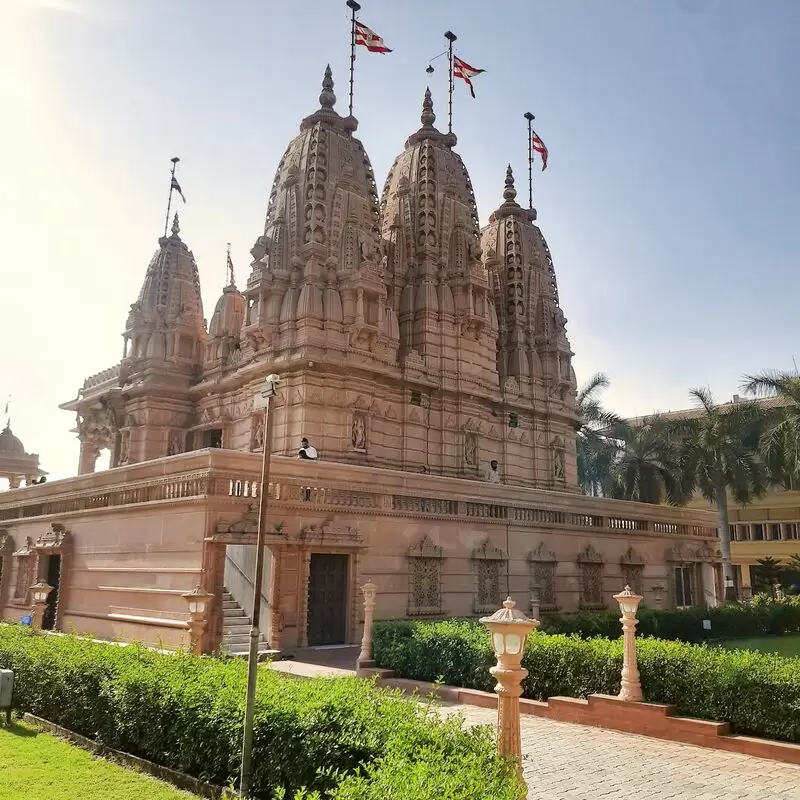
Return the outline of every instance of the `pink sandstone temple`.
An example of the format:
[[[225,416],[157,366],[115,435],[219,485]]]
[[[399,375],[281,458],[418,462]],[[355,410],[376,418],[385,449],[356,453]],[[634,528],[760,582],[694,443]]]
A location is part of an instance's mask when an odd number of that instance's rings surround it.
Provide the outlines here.
[[[148,264],[141,290],[126,319],[121,363],[86,380],[78,397],[60,407],[78,415],[79,476],[0,494],[0,615],[11,620],[31,614],[30,586],[40,579],[51,585],[44,626],[174,647],[187,641],[187,604],[182,595],[198,584],[212,595],[203,650],[244,650],[252,604],[257,500],[265,437],[264,415],[258,404],[267,374],[278,373],[283,381],[273,405],[272,470],[268,498],[268,567],[261,593],[266,620],[265,645],[278,649],[357,642],[362,622],[359,586],[368,578],[378,585],[377,617],[472,616],[495,610],[508,593],[529,613],[606,606],[627,582],[653,606],[674,606],[676,581],[693,604],[714,604],[719,594],[719,556],[712,514],[585,497],[578,491],[575,458],[576,383],[551,253],[531,211],[518,205],[510,166],[498,206],[481,231],[474,190],[452,134],[438,131],[430,91],[425,92],[419,130],[411,134],[389,172],[381,196],[354,117],[340,117],[328,68],[316,110],[306,118],[278,164],[262,234],[257,236],[246,286],[226,285],[206,326],[197,264],[175,221]],[[318,461],[296,459],[303,436],[320,452]],[[94,472],[99,452],[111,453],[111,470]],[[483,479],[490,461],[497,461],[500,483]]]

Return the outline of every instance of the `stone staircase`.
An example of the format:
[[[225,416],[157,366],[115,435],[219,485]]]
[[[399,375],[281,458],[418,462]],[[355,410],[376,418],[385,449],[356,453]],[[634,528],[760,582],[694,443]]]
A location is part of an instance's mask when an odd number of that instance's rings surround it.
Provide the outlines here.
[[[251,620],[229,591],[225,588],[223,592],[222,604],[223,608],[223,621],[222,650],[230,655],[239,655],[246,656],[249,651],[249,639]],[[259,651],[267,650],[267,644],[262,630],[259,642]]]

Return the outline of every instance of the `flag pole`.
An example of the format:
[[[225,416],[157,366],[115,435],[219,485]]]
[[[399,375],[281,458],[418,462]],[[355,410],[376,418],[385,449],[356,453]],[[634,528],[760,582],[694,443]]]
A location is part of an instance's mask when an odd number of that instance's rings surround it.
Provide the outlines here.
[[[533,209],[532,200],[532,181],[533,167],[532,144],[532,122],[535,117],[531,112],[525,112],[524,117],[528,122],[528,161],[529,183],[529,209]]]
[[[354,72],[356,56],[356,13],[360,10],[361,6],[354,0],[347,0],[346,5],[352,10],[351,21],[351,43],[350,66],[349,104],[349,116],[353,117]]]
[[[176,168],[177,164],[180,160],[178,156],[171,159],[172,164],[168,202],[165,220],[164,236],[166,239],[169,223],[169,219],[171,207],[171,201]]]
[[[448,49],[449,71],[449,105],[448,128],[448,133],[452,133],[453,99],[454,84],[453,69],[453,43],[458,38],[454,33],[448,30],[444,35],[449,44]]]

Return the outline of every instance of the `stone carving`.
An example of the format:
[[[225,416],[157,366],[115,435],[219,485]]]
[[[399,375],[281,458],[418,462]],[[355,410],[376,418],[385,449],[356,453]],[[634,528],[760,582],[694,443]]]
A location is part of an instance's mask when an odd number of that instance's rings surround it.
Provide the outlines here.
[[[70,533],[66,529],[62,523],[53,522],[51,526],[50,530],[40,535],[32,548],[38,552],[52,552],[61,553],[68,549],[71,542]]]
[[[441,614],[441,592],[442,548],[434,544],[429,536],[425,535],[420,541],[410,547],[407,552],[409,564],[409,604],[408,611],[409,615],[432,614]]]
[[[170,431],[168,439],[167,455],[170,456],[179,454],[183,452],[183,433],[179,431]]]
[[[502,562],[490,560],[475,561],[476,577],[475,608],[476,613],[499,608],[501,603],[501,582],[500,578]]]
[[[556,439],[553,443],[553,468],[554,478],[558,481],[565,481],[565,455],[563,441],[560,439]]]
[[[603,595],[603,564],[586,562],[580,565],[581,573],[581,604],[585,606],[604,606]]]
[[[622,563],[622,570],[623,584],[631,587],[634,593],[639,595],[643,595],[643,575],[644,567],[640,564],[626,564]]]
[[[555,572],[556,566],[555,562],[531,562],[531,590],[537,594],[539,601],[540,608],[545,609],[552,609],[557,608],[555,586]]]
[[[468,432],[464,434],[464,464],[469,467],[476,467],[478,463],[478,442],[476,434]]]
[[[251,451],[262,450],[264,446],[264,437],[265,433],[264,426],[264,418],[262,414],[257,414],[252,419],[252,432]]]
[[[366,418],[364,414],[360,412],[356,412],[353,416],[351,438],[353,449],[360,451],[365,451],[367,445]]]
[[[130,452],[130,430],[125,430],[120,433],[119,448],[119,453],[117,459],[117,466],[122,466],[128,464]]]
[[[78,434],[81,439],[93,441],[100,448],[112,446],[117,430],[115,413],[106,400],[101,400],[98,406],[78,414],[77,421]]]

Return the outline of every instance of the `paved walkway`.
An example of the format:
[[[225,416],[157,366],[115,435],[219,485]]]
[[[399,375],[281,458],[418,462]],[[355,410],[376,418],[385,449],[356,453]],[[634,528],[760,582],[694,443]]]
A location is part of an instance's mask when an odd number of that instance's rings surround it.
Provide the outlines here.
[[[529,716],[522,716],[523,772],[529,787],[528,800],[664,800],[675,798],[690,800],[800,800],[800,766],[705,748]],[[469,724],[496,724],[496,711],[461,705],[449,705],[443,708],[444,713],[462,713]]]
[[[523,772],[529,787],[529,800],[800,800],[800,766],[696,746],[522,715]],[[334,677],[352,674],[358,648],[310,648],[297,652],[294,660],[276,662],[272,667],[287,673],[305,677],[319,676]],[[469,724],[496,724],[496,711],[460,704],[441,704],[442,713],[461,713]]]

